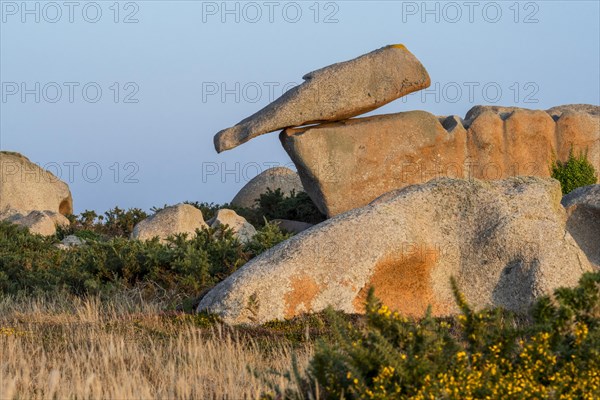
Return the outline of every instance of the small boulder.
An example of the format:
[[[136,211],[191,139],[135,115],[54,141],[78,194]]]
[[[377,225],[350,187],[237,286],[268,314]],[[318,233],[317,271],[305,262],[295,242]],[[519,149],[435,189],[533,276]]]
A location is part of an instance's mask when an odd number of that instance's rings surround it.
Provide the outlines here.
[[[227,226],[232,230],[234,235],[240,242],[245,243],[250,242],[257,232],[253,225],[249,224],[246,219],[238,215],[235,211],[228,209],[220,209],[214,217],[207,222],[212,228],[217,229],[223,226]]]
[[[135,226],[131,235],[132,239],[147,240],[158,237],[163,243],[168,236],[178,234],[188,234],[188,238],[195,236],[196,229],[203,229],[208,227],[203,218],[202,212],[194,206],[186,204],[178,204],[176,205],[167,207],[140,222]]]
[[[562,204],[566,208],[568,217],[567,224],[567,229],[579,246],[587,256],[590,262],[598,269],[600,269],[600,185],[596,184],[578,188],[563,197]]]
[[[279,188],[284,195],[288,195],[293,191],[297,193],[304,190],[300,178],[296,172],[286,167],[276,167],[267,169],[249,181],[236,195],[230,203],[236,207],[251,208],[257,208],[257,199],[269,189],[273,191]]]
[[[46,210],[65,215],[73,214],[73,201],[68,185],[50,172],[41,168],[26,157],[16,152],[0,151],[0,212],[6,211],[10,209],[23,213],[38,210]]]
[[[38,234],[44,236],[51,236],[56,234],[57,226],[68,227],[70,224],[69,220],[63,215],[53,211],[34,211],[22,213],[16,210],[8,210],[0,214],[0,220],[5,221],[28,228],[29,232],[33,234]]]
[[[450,282],[452,276],[472,307],[501,306],[514,311],[525,311],[537,297],[549,294],[559,287],[576,285],[582,273],[593,270],[587,259],[565,228],[566,214],[560,203],[561,189],[557,180],[528,177],[518,177],[499,181],[460,180],[443,178],[388,193],[367,206],[341,214],[287,240],[259,255],[216,286],[201,301],[197,309],[219,314],[227,323],[263,323],[270,320],[290,318],[302,313],[318,312],[330,306],[348,313],[364,312],[364,302],[370,286],[385,304],[404,315],[423,316],[430,304],[434,317],[458,313]]]

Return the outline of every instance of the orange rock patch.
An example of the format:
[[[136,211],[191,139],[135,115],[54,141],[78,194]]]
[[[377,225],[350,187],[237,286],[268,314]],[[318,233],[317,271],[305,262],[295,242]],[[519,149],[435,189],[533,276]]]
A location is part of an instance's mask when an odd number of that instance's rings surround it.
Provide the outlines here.
[[[444,314],[449,307],[445,304],[437,302],[432,290],[431,273],[437,262],[439,254],[436,250],[426,248],[416,254],[403,254],[384,258],[376,266],[373,274],[367,284],[360,290],[353,303],[356,311],[360,313],[364,312],[364,304],[370,287],[374,287],[376,296],[387,306],[403,315],[412,316],[423,316],[428,306],[431,305],[433,314]]]
[[[283,297],[286,305],[285,316],[287,318],[291,318],[297,315],[299,306],[304,305],[304,311],[310,311],[312,308],[312,302],[319,292],[320,292],[321,288],[312,277],[305,275],[295,277],[291,279],[291,290]]]

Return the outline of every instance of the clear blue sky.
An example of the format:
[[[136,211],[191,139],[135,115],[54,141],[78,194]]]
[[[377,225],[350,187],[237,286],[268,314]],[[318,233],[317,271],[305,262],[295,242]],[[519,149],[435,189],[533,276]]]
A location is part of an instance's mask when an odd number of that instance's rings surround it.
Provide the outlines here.
[[[349,1],[335,2],[212,2],[190,1],[80,2],[68,6],[61,2],[28,2],[25,10],[21,2],[1,1],[1,85],[0,148],[14,150],[60,174],[70,184],[77,213],[90,208],[101,212],[114,206],[143,208],[188,200],[226,202],[262,168],[291,163],[274,132],[219,155],[213,149],[213,135],[263,107],[289,83],[300,83],[302,75],[315,69],[352,58],[388,44],[403,43],[420,59],[430,73],[434,88],[424,99],[417,93],[373,112],[388,113],[420,109],[439,115],[463,115],[475,104],[513,105],[543,109],[566,103],[600,103],[600,10],[598,1],[472,2]]]

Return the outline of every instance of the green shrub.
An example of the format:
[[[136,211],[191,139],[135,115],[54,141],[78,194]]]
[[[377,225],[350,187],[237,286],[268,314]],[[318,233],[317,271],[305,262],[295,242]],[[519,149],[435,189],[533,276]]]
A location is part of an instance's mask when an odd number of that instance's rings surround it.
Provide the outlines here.
[[[129,237],[132,232],[135,225],[148,217],[148,214],[139,208],[133,208],[126,210],[122,210],[118,206],[105,212],[104,215],[99,215],[94,211],[86,210],[78,216],[72,215],[68,217],[71,223],[70,227],[58,229],[58,235],[61,239],[65,236],[73,234],[85,238],[77,233],[81,231],[88,231],[84,235],[89,236],[91,234],[95,237],[101,236],[110,237]]]
[[[266,193],[261,194],[256,201],[257,205],[256,208],[249,208],[239,207],[228,203],[224,204],[220,204],[190,201],[186,201],[185,204],[189,204],[201,210],[206,221],[214,217],[219,209],[227,208],[233,210],[239,215],[245,218],[248,222],[257,227],[264,226],[265,221],[271,221],[275,219],[287,219],[304,222],[313,223],[318,223],[327,219],[320,212],[310,198],[307,193],[293,191],[288,195],[284,195],[280,188],[273,191],[268,188]],[[155,213],[167,206],[160,207],[154,207],[150,210]]]
[[[538,300],[525,319],[498,308],[473,311],[455,287],[455,297],[462,313],[455,318],[435,319],[428,314],[421,320],[413,320],[405,318],[380,303],[370,291],[366,306],[366,326],[361,328],[342,320],[329,310],[334,326],[333,340],[319,341],[309,368],[308,379],[293,374],[300,387],[298,393],[284,393],[290,397],[302,398],[308,393],[315,393],[316,382],[322,397],[329,399],[433,399],[575,398],[588,399],[600,398],[600,273],[590,273],[583,276],[577,288],[557,290],[553,298],[545,297]]]
[[[231,204],[225,204],[221,205],[212,203],[186,202],[201,210],[205,220],[212,218],[219,209],[226,208],[231,209],[244,218],[254,226],[263,226],[266,221],[271,221],[275,219],[286,219],[311,223],[318,223],[324,221],[325,217],[317,208],[310,198],[307,193],[293,191],[288,195],[284,195],[280,189],[272,190],[268,188],[266,193],[261,194],[257,200],[256,198],[257,207],[252,209],[235,206]]]
[[[228,276],[256,255],[290,236],[281,233],[276,226],[268,224],[260,230],[250,243],[242,244],[233,235],[232,230],[218,230],[208,229],[196,232],[196,236],[177,235],[168,239],[166,243],[160,243],[157,239],[144,242],[118,237],[109,238],[94,236],[93,232],[82,230],[76,233],[86,232],[87,245],[64,251],[56,247],[57,237],[46,238],[29,234],[27,230],[7,223],[0,223],[0,293],[8,294],[58,291],[62,290],[79,295],[107,292],[117,287],[129,288],[139,285],[145,286],[148,296],[154,295],[156,291],[166,291],[187,296],[195,296]]]
[[[319,211],[306,192],[297,192],[293,191],[287,196],[282,193],[280,189],[273,191],[269,188],[266,193],[260,195],[259,199],[257,199],[258,207],[257,211],[260,216],[269,220],[278,219],[286,219],[311,223],[318,223],[325,220],[325,216]]]
[[[551,175],[560,182],[562,191],[563,194],[567,194],[579,187],[595,184],[597,180],[596,172],[593,165],[588,161],[586,153],[580,153],[580,155],[576,157],[571,149],[568,160],[565,163],[557,160],[552,163],[551,170]]]

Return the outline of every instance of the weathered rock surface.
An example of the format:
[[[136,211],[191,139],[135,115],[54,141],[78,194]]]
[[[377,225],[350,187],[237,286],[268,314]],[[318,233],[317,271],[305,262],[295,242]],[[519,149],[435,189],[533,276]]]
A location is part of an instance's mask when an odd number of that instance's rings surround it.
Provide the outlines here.
[[[588,159],[598,173],[600,170],[600,107],[596,107],[597,113],[587,112],[565,111],[556,122],[557,150],[557,156],[560,161],[567,161],[571,149],[575,154],[586,153]],[[600,172],[598,176],[600,180]]]
[[[546,177],[550,176],[550,165],[555,156],[565,162],[572,148],[576,153],[586,152],[591,163],[600,171],[600,117],[591,112],[573,111],[567,107],[556,121],[546,111],[515,108],[478,106],[469,112],[464,126],[461,118],[454,116],[438,118],[424,111],[416,111],[356,119],[314,126],[284,130],[280,136],[282,144],[296,166],[305,190],[323,213],[330,216],[364,205],[386,192],[412,184],[425,182],[436,177],[455,177],[491,180],[523,175]]]
[[[600,269],[600,185],[589,185],[575,190],[563,197],[562,204],[566,208],[568,217],[567,224],[567,229],[572,236],[586,255],[595,268]]]
[[[276,224],[283,232],[293,233],[296,234],[311,228],[314,224],[298,221],[283,219],[273,219],[272,223]]]
[[[45,236],[50,236],[55,235],[57,226],[67,227],[70,223],[68,219],[63,215],[53,211],[38,211],[22,212],[18,210],[10,209],[0,214],[0,221],[5,221],[28,228],[29,232],[33,234],[37,234]]]
[[[473,107],[465,114],[464,124],[467,128],[472,122],[475,119],[480,115],[486,112],[490,112],[499,116],[503,121],[515,111],[520,110],[526,110],[528,109],[517,107],[495,106],[490,106],[478,105]]]
[[[27,157],[15,152],[0,151],[0,212],[10,209],[19,211],[23,213],[36,210],[47,210],[66,215],[73,213],[73,201],[68,185],[50,172],[31,162]]]
[[[508,115],[489,111],[482,112],[471,124],[467,132],[467,151],[470,163],[469,175],[481,179],[499,179],[510,176],[526,175],[546,177],[550,175],[549,167],[557,150],[555,130],[555,122],[545,111],[517,109]]]
[[[149,240],[157,236],[163,242],[168,236],[185,233],[190,237],[195,237],[196,229],[203,229],[208,227],[203,218],[202,212],[194,206],[186,204],[178,204],[176,205],[167,207],[140,222],[135,226],[131,235],[133,239],[145,240]]]
[[[451,134],[446,131],[435,116],[421,110],[401,113],[356,119],[310,127],[285,130],[280,136],[283,146],[297,167],[303,186],[322,213],[331,216],[367,204],[382,194],[409,184],[422,182],[435,177],[438,164],[461,172],[463,161],[466,157],[466,133],[462,126]]]
[[[403,314],[421,316],[430,304],[434,315],[445,315],[457,312],[451,291],[450,277],[454,276],[467,301],[477,308],[489,305],[502,306],[512,310],[523,310],[537,297],[549,293],[557,287],[575,285],[582,273],[592,270],[588,260],[565,229],[566,212],[560,204],[561,194],[558,181],[529,177],[489,182],[474,180],[441,179],[389,193],[366,207],[353,210],[326,221],[278,245],[252,260],[214,288],[201,301],[197,310],[206,310],[218,314],[228,323],[262,323],[269,320],[287,318],[306,312],[317,312],[331,305],[336,309],[351,313],[363,311],[365,296],[371,286],[384,303]]]
[[[600,107],[598,106],[587,104],[571,104],[567,105],[564,105],[553,107],[545,111],[549,114],[554,117],[560,117],[563,113],[568,111],[573,112],[581,112],[588,113],[593,115],[600,116]]]
[[[253,225],[250,224],[246,219],[239,215],[235,211],[228,209],[220,209],[214,217],[207,222],[212,228],[218,229],[223,226],[228,226],[232,230],[234,235],[240,242],[245,243],[250,242],[257,232]]]
[[[373,110],[407,94],[426,88],[430,85],[429,75],[419,60],[402,45],[394,45],[384,47],[349,61],[334,64],[307,74],[303,78],[305,82],[291,89],[275,101],[253,115],[243,120],[233,127],[220,131],[214,138],[215,149],[219,152],[231,149],[259,135],[288,127],[295,127],[312,123],[342,120]]]
[[[251,208],[256,208],[257,204],[256,200],[269,189],[273,191],[279,188],[284,195],[288,195],[293,191],[297,193],[304,190],[300,178],[296,172],[286,167],[276,167],[267,169],[249,181],[236,195],[230,203],[238,207]]]

